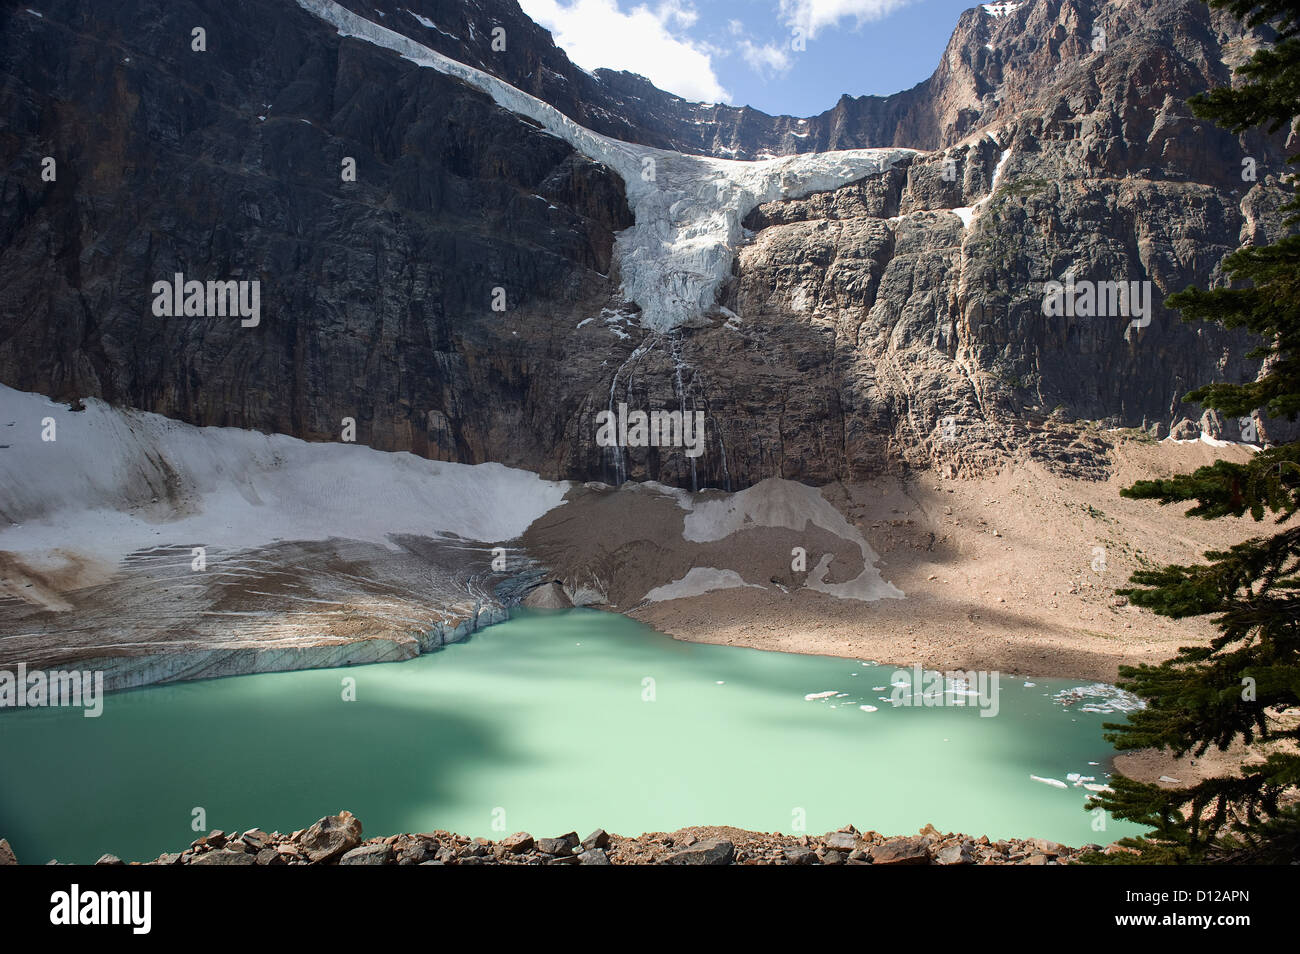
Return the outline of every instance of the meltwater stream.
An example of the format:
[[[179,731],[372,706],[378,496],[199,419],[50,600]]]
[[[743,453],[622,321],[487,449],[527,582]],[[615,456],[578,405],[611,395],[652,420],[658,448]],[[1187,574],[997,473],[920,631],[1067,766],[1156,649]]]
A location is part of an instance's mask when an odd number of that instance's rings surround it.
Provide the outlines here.
[[[976,707],[891,707],[888,688],[893,669],[847,660],[678,642],[625,617],[587,610],[521,615],[458,644],[409,662],[227,678],[110,694],[98,719],[73,709],[25,709],[0,712],[0,831],[23,862],[92,862],[103,852],[143,861],[189,845],[193,812],[203,808],[207,828],[293,831],[346,807],[360,818],[368,835],[443,829],[494,838],[522,829],[541,836],[602,828],[625,835],[711,823],[790,833],[801,816],[813,835],[850,824],[891,834],[912,834],[924,825],[993,837],[1038,836],[1069,844],[1106,843],[1140,829],[1109,818],[1101,822],[1083,809],[1087,791],[1068,776],[1093,776],[1102,785],[1110,752],[1101,723],[1123,718],[1082,702],[1066,707],[1054,697],[1077,682],[1003,677],[996,717],[981,717]],[[344,701],[344,679],[355,679],[355,701]]]

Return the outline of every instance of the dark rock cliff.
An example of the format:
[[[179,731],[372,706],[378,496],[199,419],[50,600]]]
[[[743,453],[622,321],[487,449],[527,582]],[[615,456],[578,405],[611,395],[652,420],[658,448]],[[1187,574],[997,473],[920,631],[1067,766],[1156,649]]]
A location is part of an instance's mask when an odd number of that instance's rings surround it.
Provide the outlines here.
[[[808,120],[684,102],[631,75],[577,70],[512,0],[345,3],[357,12],[544,99],[590,128],[640,143],[728,157],[889,144],[941,150],[831,193],[755,209],[729,285],[710,321],[663,336],[641,329],[611,270],[614,233],[632,222],[621,180],[458,81],[336,32],[288,0],[140,0],[111,4],[40,0],[38,17],[23,3],[0,6],[0,382],[66,399],[91,395],[185,419],[335,441],[349,416],[362,444],[472,463],[493,460],[560,477],[612,480],[611,455],[595,445],[596,414],[617,398],[638,407],[702,409],[707,415],[708,449],[698,461],[652,447],[627,454],[627,477],[736,488],[775,475],[821,482],[934,463],[961,471],[1023,448],[1087,473],[1088,447],[1049,428],[1050,419],[1167,426],[1200,413],[1180,398],[1199,382],[1254,374],[1243,337],[1181,324],[1160,302],[1187,283],[1218,281],[1218,261],[1239,242],[1275,232],[1283,142],[1234,138],[1191,116],[1186,97],[1230,78],[1230,67],[1257,42],[1193,0],[1030,0],[1003,16],[966,11],[933,78],[897,96],[849,99]],[[1067,273],[1100,281],[1151,281],[1155,306],[1149,326],[1131,330],[1122,318],[1046,318],[1041,310],[1044,283]],[[263,320],[253,329],[227,318],[155,318],[150,287],[179,271],[188,279],[259,279]],[[193,27],[206,29],[207,51],[191,50]],[[1257,182],[1242,181],[1244,157],[1257,161]],[[356,182],[341,179],[344,157],[356,159]],[[506,50],[491,50],[493,27],[506,30]],[[42,181],[43,158],[57,161],[57,179]]]
[[[0,381],[63,397],[94,395],[202,424],[249,427],[338,440],[343,417],[355,418],[359,442],[457,460],[493,458],[504,440],[523,462],[546,450],[530,446],[529,396],[550,344],[518,338],[517,328],[535,316],[573,316],[570,327],[606,299],[613,233],[632,222],[619,179],[452,78],[415,67],[367,44],[342,40],[291,2],[139,3],[44,2],[39,19],[21,7],[6,10],[0,40],[0,166]],[[252,329],[226,319],[155,318],[152,284],[180,272],[188,279],[260,279],[262,322]],[[207,52],[192,52],[190,30],[197,23],[207,29]],[[510,318],[490,308],[496,287],[504,287]],[[45,155],[57,161],[55,182],[40,179]],[[356,182],[342,181],[343,157],[356,159]]]

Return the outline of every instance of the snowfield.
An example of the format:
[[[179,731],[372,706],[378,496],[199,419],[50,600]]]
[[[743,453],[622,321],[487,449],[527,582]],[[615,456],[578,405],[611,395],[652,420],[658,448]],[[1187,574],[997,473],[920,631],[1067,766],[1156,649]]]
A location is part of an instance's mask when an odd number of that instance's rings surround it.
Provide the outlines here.
[[[354,37],[391,50],[418,65],[451,75],[490,95],[502,107],[533,120],[584,155],[613,169],[623,180],[636,223],[616,236],[615,255],[625,295],[642,307],[642,325],[662,333],[699,317],[713,307],[720,287],[729,275],[745,216],[763,202],[826,191],[880,172],[918,151],[900,148],[851,150],[782,157],[750,162],[696,156],[623,142],[588,130],[547,104],[489,74],[449,58],[405,36],[355,14],[331,0],[295,0],[301,7],[334,26],[342,36]]]
[[[92,398],[79,413],[43,397],[0,386],[0,501],[0,550],[32,556],[63,549],[114,561],[142,548],[175,544],[247,550],[280,540],[317,541],[338,538],[388,545],[390,534],[449,536],[493,544],[515,539],[540,515],[561,504],[570,485],[493,463],[470,465],[430,461],[408,453],[381,452],[355,444],[317,443],[234,428],[196,427],[150,413],[118,409]],[[55,441],[42,440],[45,418],[54,419]]]

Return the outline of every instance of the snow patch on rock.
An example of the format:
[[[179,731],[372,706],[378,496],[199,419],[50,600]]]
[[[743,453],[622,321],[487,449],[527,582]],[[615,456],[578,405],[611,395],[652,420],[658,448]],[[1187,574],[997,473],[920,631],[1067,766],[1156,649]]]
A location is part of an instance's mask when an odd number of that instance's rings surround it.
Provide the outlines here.
[[[695,567],[690,569],[684,577],[653,589],[646,594],[644,598],[649,603],[696,596],[717,590],[741,587],[759,587],[755,584],[747,583],[735,570],[707,567]]]
[[[903,598],[904,592],[882,578],[874,564],[880,559],[861,534],[816,488],[779,478],[769,478],[743,491],[717,498],[692,500],[684,524],[683,536],[687,541],[703,543],[721,540],[743,530],[759,527],[775,527],[802,531],[814,525],[858,546],[864,567],[855,579],[839,583],[825,581],[834,555],[822,555],[816,567],[809,573],[806,586],[839,598],[869,601],[885,598]]]

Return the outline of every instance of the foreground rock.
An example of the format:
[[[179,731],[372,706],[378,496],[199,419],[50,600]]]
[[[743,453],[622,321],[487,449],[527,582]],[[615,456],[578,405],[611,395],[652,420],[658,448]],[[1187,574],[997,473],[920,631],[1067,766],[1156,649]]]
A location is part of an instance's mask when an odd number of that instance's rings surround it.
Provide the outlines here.
[[[354,848],[360,841],[362,829],[360,822],[349,812],[343,811],[339,815],[323,818],[304,832],[299,842],[309,862],[325,862]]]
[[[820,835],[787,835],[721,827],[701,827],[623,837],[598,829],[580,841],[576,832],[540,838],[520,831],[496,841],[439,831],[362,839],[362,824],[345,810],[291,835],[254,829],[240,835],[214,831],[178,854],[164,854],[145,864],[250,865],[405,865],[564,864],[575,865],[646,864],[699,865],[929,865],[1069,864],[1086,851],[1103,850],[1109,854],[1127,849],[1094,845],[1072,848],[1041,839],[991,840],[987,837],[941,832],[929,824],[915,836],[891,837],[850,827]],[[0,863],[15,863],[6,841],[0,840]]]

